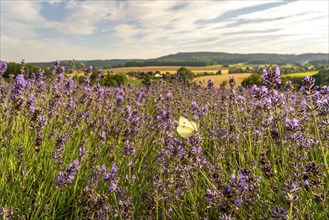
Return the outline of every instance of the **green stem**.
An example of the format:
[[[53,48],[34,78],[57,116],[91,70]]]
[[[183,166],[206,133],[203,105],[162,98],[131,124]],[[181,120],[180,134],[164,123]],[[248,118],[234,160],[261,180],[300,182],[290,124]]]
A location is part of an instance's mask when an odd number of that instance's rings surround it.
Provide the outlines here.
[[[293,202],[290,202],[289,215],[288,219],[291,220],[293,219]]]
[[[158,195],[158,190],[156,190],[156,219],[158,220],[159,218],[159,209],[158,211],[159,206]]]
[[[327,152],[324,147],[323,144],[321,137],[318,130],[318,124],[314,109],[312,97],[310,94],[309,99],[310,97],[310,102],[312,110],[312,114],[314,126],[315,135],[317,140],[319,141],[321,152],[322,152],[323,160],[325,167],[325,171],[326,179],[328,179],[329,175],[329,171],[327,159]],[[329,184],[328,180],[327,182],[327,186]]]

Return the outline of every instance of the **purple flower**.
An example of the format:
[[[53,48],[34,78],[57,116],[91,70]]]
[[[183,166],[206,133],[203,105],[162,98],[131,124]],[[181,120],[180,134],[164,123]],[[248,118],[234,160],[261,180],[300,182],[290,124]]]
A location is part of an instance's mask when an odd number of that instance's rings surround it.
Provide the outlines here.
[[[141,101],[145,98],[145,93],[141,91],[138,91],[135,95],[136,100]]]
[[[234,199],[234,204],[236,207],[240,207],[242,205],[242,201],[238,199],[236,199],[235,201]]]
[[[71,77],[69,78],[65,81],[64,88],[65,92],[70,93],[74,92],[73,91],[74,85],[74,81]]]
[[[209,189],[206,189],[206,195],[209,196],[213,196],[213,192]]]
[[[220,216],[219,219],[220,220],[234,220],[234,218],[230,215],[232,214],[224,214]]]
[[[133,142],[131,145],[127,139],[124,143],[123,149],[121,150],[123,150],[123,154],[126,155],[133,155],[135,152],[136,151],[133,145]]]
[[[65,72],[65,68],[63,65],[60,69],[58,77],[58,82],[62,83],[64,79]]]
[[[320,93],[323,95],[329,95],[329,86],[325,85],[326,86],[322,86]]]
[[[128,120],[132,117],[132,113],[131,106],[127,105],[129,106],[126,106],[125,111],[125,119]]]
[[[8,66],[6,62],[5,61],[1,61],[0,59],[0,75],[2,76],[6,71]]]
[[[303,84],[301,88],[301,90],[304,94],[309,95],[315,93],[318,87],[316,86],[315,85],[315,80],[314,78],[309,76],[305,76],[303,80],[302,79],[302,84]]]
[[[213,79],[209,79],[207,84],[207,88],[209,88],[210,89],[215,87],[215,84]]]
[[[296,131],[299,126],[299,120],[295,118],[294,118],[291,120],[287,118],[285,121],[285,128],[289,131]]]
[[[103,131],[99,137],[101,141],[105,141],[106,137],[106,132]]]
[[[84,87],[87,91],[89,89],[90,83],[90,79],[88,78],[84,80]]]
[[[89,75],[92,74],[93,70],[93,67],[91,66],[89,66],[85,74],[85,75]]]
[[[105,91],[102,87],[98,86],[96,91],[97,97],[98,100],[102,100],[104,97]]]
[[[83,161],[86,156],[88,152],[87,148],[86,150],[83,146],[81,148],[80,146],[78,153],[78,157],[80,161]]]
[[[229,84],[232,89],[236,84],[236,81],[233,76],[229,76]]]
[[[67,142],[68,138],[68,134],[64,134],[60,136],[59,136],[56,141],[55,151],[53,151],[51,155],[52,155],[52,158],[56,159],[57,162],[61,164],[62,162],[62,155],[64,151],[64,144]]]
[[[54,64],[55,67],[58,68],[60,67],[60,60],[56,60]]]
[[[287,210],[284,208],[280,208],[282,207],[275,206],[272,210],[272,211],[271,215],[272,219],[288,219],[288,214],[289,214]]]
[[[40,79],[44,79],[43,78],[45,72],[44,69],[39,69],[37,77]]]
[[[309,184],[309,180],[305,179],[307,180],[303,180],[300,182],[302,186],[309,186],[310,182]]]
[[[112,174],[116,174],[118,168],[116,164],[114,163],[113,163],[111,168],[111,172]]]
[[[24,74],[24,70],[25,66],[26,63],[24,59],[22,59],[20,67],[20,70],[21,74]]]
[[[197,110],[198,110],[198,104],[195,102],[191,102],[190,107],[191,111],[193,111],[193,112]]]
[[[268,89],[264,86],[258,87],[255,85],[253,85],[252,88],[253,96],[256,98],[261,98],[265,97],[268,93]]]
[[[273,120],[273,116],[272,118],[271,116],[267,118],[263,124],[263,126],[267,127],[271,125],[272,124],[274,119]]]
[[[24,100],[23,99],[23,94],[25,89],[27,85],[27,81],[25,79],[23,74],[18,74],[16,77],[16,81],[13,87],[11,95],[11,99],[14,101],[21,102],[21,104]]]
[[[293,90],[294,86],[293,87],[292,81],[288,80],[287,82],[286,80],[285,89],[289,91]]]
[[[124,97],[122,95],[118,95],[120,96],[117,96],[117,105],[122,105],[124,100]]]
[[[273,88],[279,84],[281,84],[280,69],[279,67],[276,67],[275,71],[273,72],[271,68],[269,73],[265,68],[263,71],[263,83],[266,85],[271,86],[269,87]]]
[[[109,191],[111,192],[115,192],[117,188],[117,184],[116,184],[113,182],[111,182],[109,186]]]
[[[110,176],[108,172],[104,171],[103,174],[103,179],[106,181],[110,179]]]
[[[99,69],[97,73],[98,80],[99,79],[101,78],[103,74],[103,70],[101,69]]]
[[[80,169],[79,162],[78,160],[74,160],[73,163],[69,164],[67,167],[65,172],[60,171],[58,176],[55,181],[55,184],[59,186],[60,187],[64,187],[73,182],[74,179],[76,175],[78,170]]]
[[[116,172],[117,172],[117,168],[116,164],[112,164],[112,166],[110,172],[110,173],[106,171],[106,166],[102,164],[103,176],[104,181],[108,183],[108,188],[110,192],[114,192],[116,191],[118,187],[118,183],[119,179]]]
[[[28,108],[32,114],[33,112],[34,114],[35,108],[35,106],[36,100],[34,96],[30,96],[27,101],[26,103]]]
[[[55,183],[58,185],[62,185],[65,180],[65,173],[61,171],[60,171],[57,178],[55,179]]]

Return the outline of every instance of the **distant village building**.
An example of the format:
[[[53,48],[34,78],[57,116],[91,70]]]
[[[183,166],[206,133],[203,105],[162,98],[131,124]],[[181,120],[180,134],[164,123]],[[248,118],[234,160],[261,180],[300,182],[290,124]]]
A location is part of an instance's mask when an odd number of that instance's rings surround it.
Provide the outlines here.
[[[153,76],[156,78],[162,78],[164,76],[161,74],[157,73]]]

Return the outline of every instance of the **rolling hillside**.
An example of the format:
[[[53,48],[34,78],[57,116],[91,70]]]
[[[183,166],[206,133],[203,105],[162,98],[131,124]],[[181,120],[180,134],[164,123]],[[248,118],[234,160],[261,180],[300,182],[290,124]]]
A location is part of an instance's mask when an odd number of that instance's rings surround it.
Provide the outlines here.
[[[121,59],[99,60],[77,60],[75,61],[78,66],[82,63],[88,66],[91,65],[95,67],[124,67],[147,66],[204,66],[220,64],[244,63],[255,64],[276,64],[280,65],[285,64],[294,64],[298,63],[320,61],[324,63],[329,63],[329,54],[321,53],[310,53],[297,55],[293,54],[268,54],[264,53],[250,54],[244,54],[216,52],[192,52],[190,53],[181,53],[173,54],[153,59]],[[30,63],[39,66],[48,67],[52,65],[54,61],[50,62]],[[62,61],[62,65],[69,66],[69,60]]]

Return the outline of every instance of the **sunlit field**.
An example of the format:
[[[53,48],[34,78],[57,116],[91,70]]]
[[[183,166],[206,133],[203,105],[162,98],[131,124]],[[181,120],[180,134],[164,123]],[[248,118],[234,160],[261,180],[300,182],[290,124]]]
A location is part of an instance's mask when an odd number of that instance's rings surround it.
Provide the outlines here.
[[[295,77],[299,77],[312,76],[318,73],[318,71],[311,71],[309,72],[294,73],[283,75],[286,76]]]
[[[116,74],[123,73],[125,74],[131,72],[154,72],[152,73],[158,72],[161,74],[175,74],[180,67],[181,66],[149,66],[145,67],[128,67],[112,68],[110,69],[104,68],[104,74],[106,74],[109,72],[112,74]],[[215,66],[195,67],[186,67],[190,70],[195,74],[202,74],[206,72],[211,74],[215,74],[220,70],[222,74],[228,74],[228,68],[224,68],[219,65],[213,65]],[[73,73],[69,74],[69,76],[75,76],[73,75],[83,76],[84,74],[83,72],[74,70],[73,69]]]
[[[22,74],[17,75],[11,83],[0,77],[0,214],[3,219],[290,219],[329,219],[329,172],[328,168],[329,130],[329,86],[318,88],[313,78],[305,76],[301,90],[296,92],[288,83],[282,91],[275,88],[281,83],[279,70],[264,74],[263,86],[246,89],[242,87],[235,89],[243,74],[216,76],[215,84],[220,83],[220,78],[228,80],[229,88],[219,89],[206,77],[201,79],[207,82],[205,88],[176,78],[171,82],[161,80],[144,84],[116,87],[102,87],[98,83],[103,73],[99,72],[95,81],[90,81],[86,72],[87,79],[80,84],[71,78],[65,78],[64,70],[58,61],[52,68],[51,76],[46,78],[41,70],[28,79]],[[179,124],[179,116],[184,116],[188,124]],[[1,75],[6,69],[1,63]],[[21,69],[24,74],[24,62]]]
[[[113,72],[114,73],[127,73],[132,71],[135,72],[146,72],[150,71],[154,72],[158,71],[162,74],[168,73],[172,74],[176,73],[180,66],[148,66],[146,67],[131,67],[113,68],[109,70]],[[225,72],[229,70],[227,68],[223,68],[219,66],[208,66],[204,67],[186,67],[194,73],[201,73],[205,72],[212,73],[214,74],[220,70]]]
[[[216,87],[220,87],[220,84],[223,84],[225,80],[226,82],[226,86],[228,87],[229,76],[233,76],[236,81],[236,86],[240,86],[243,80],[249,77],[252,74],[247,73],[243,73],[241,74],[237,74],[223,75],[205,76],[195,78],[193,81],[197,83],[201,82],[204,87],[208,86],[207,85],[208,80],[213,79]]]

